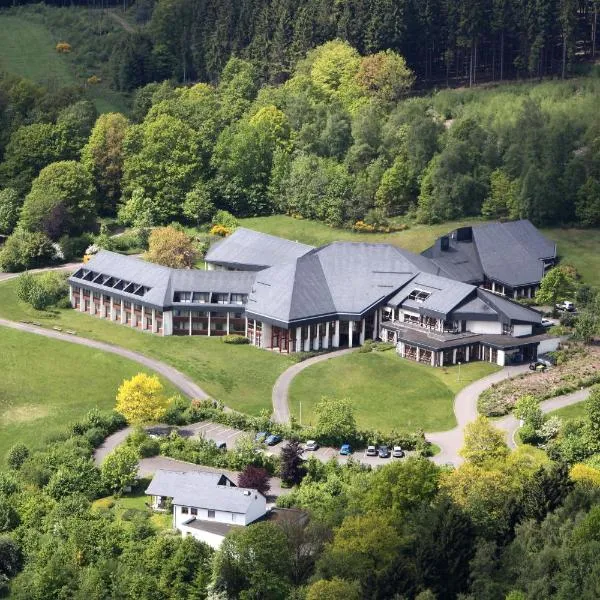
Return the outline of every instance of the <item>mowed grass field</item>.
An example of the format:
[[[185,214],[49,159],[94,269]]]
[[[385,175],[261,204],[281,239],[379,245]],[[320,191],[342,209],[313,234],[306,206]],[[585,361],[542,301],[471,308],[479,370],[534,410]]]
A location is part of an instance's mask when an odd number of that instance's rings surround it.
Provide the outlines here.
[[[564,407],[555,411],[548,413],[552,416],[557,416],[566,421],[574,419],[584,418],[587,416],[586,405],[585,400],[572,405]]]
[[[303,424],[315,424],[314,407],[322,397],[347,398],[352,402],[359,427],[378,429],[385,432],[394,429],[441,431],[453,428],[456,424],[453,409],[453,398],[459,390],[476,380],[497,371],[500,367],[488,363],[476,362],[462,365],[459,374],[458,367],[434,368],[398,357],[394,350],[382,352],[362,353],[356,352],[316,364],[301,372],[292,382],[289,395],[290,409],[295,418],[300,418],[300,402]]]
[[[195,336],[172,336],[162,337],[138,331],[70,309],[54,310],[47,312],[37,311],[17,299],[15,292],[16,279],[0,283],[0,317],[16,321],[24,320],[35,321],[49,328],[57,325],[65,329],[75,330],[79,336],[103,341],[140,352],[169,364],[191,377],[198,385],[214,398],[235,409],[252,414],[259,414],[261,410],[272,410],[271,397],[272,387],[280,373],[295,361],[289,356],[269,352],[247,345],[231,345],[223,343],[220,338]]]
[[[556,242],[558,246],[558,253],[563,261],[576,267],[584,282],[600,288],[600,229],[547,229],[542,232],[550,239]]]
[[[123,380],[140,372],[153,373],[136,363],[111,354],[7,328],[0,326],[0,465],[3,461],[7,451],[15,442],[20,441],[32,448],[42,445],[47,436],[62,430],[70,423],[82,417],[93,407],[108,410],[114,408],[117,389]],[[169,383],[162,380],[166,393],[172,395],[177,392]]]
[[[13,73],[45,85],[56,85],[63,86],[74,85],[76,81],[71,66],[66,57],[57,53],[55,49],[56,43],[60,40],[55,40],[47,29],[42,25],[14,15],[0,14],[0,67],[8,72]]]

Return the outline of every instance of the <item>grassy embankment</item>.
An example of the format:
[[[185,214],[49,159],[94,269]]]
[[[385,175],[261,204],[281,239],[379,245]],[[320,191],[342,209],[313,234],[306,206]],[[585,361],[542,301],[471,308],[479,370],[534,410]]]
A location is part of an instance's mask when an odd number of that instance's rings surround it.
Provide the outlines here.
[[[313,365],[299,374],[292,382],[289,396],[291,413],[300,418],[300,404],[302,404],[302,423],[309,424],[315,422],[314,407],[323,396],[351,399],[360,428],[373,428],[385,431],[392,429],[439,431],[450,429],[456,425],[453,409],[454,396],[465,386],[498,370],[498,366],[482,362],[471,363],[460,366],[460,380],[458,367],[436,368],[402,359],[392,351],[365,353],[357,352]]]
[[[15,442],[20,441],[32,448],[40,446],[47,436],[63,430],[66,425],[82,417],[93,407],[108,410],[114,407],[117,388],[125,378],[129,378],[140,372],[153,373],[138,364],[115,355],[7,328],[0,328],[0,464],[4,459],[6,452]],[[167,394],[172,395],[177,392],[168,382],[162,380]]]
[[[52,89],[59,87],[79,85],[86,86],[86,94],[94,102],[99,113],[118,111],[127,112],[128,102],[124,95],[110,89],[108,81],[104,80],[98,85],[87,85],[87,78],[94,74],[101,75],[96,65],[88,66],[88,58],[79,56],[81,49],[75,44],[71,54],[58,54],[55,48],[58,41],[69,41],[67,32],[72,30],[74,26],[62,27],[58,19],[53,19],[51,24],[44,16],[48,10],[54,16],[67,9],[59,9],[55,7],[44,7],[41,14],[36,8],[26,7],[10,12],[0,11],[0,69],[29,79]],[[76,15],[86,18],[90,24],[98,22],[99,16],[82,8],[69,7],[68,11],[76,11]],[[117,28],[113,21],[105,17],[106,22]]]

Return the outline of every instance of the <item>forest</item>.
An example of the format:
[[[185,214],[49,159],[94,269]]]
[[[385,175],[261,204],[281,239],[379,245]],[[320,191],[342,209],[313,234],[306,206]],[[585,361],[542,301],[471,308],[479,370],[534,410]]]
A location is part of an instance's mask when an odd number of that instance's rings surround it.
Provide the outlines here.
[[[501,434],[484,416],[467,426],[461,454],[466,462],[455,469],[437,466],[425,458],[414,456],[373,469],[351,460],[347,465],[298,457],[298,442],[288,442],[279,458],[268,460],[292,489],[277,500],[281,508],[297,507],[309,513],[308,523],[263,522],[231,531],[218,550],[170,530],[170,518],[152,514],[142,503],[148,480],[139,481],[131,494],[124,488],[133,481],[139,456],[167,455],[224,458],[213,442],[186,439],[174,434],[157,441],[138,428],[97,467],[92,460],[93,450],[110,433],[126,425],[122,414],[94,411],[34,449],[18,442],[7,452],[5,469],[0,471],[0,594],[14,599],[133,600],[455,600],[593,600],[599,596],[600,576],[597,557],[600,546],[600,389],[596,388],[586,402],[584,418],[567,422],[552,444],[563,449],[550,460],[543,451],[524,445],[511,453]],[[233,452],[244,477],[252,477],[268,490],[268,472],[253,463],[263,457],[249,440],[244,449]],[[168,410],[175,419],[203,409],[180,400]],[[522,403],[526,418],[542,418],[538,403],[530,398]],[[583,435],[585,452],[571,452],[582,442],[567,439],[573,422]],[[352,414],[322,424],[337,431],[352,425]]]
[[[98,115],[80,88],[47,89],[9,74],[0,79],[0,158],[0,234],[12,236],[21,248],[28,233],[37,235],[37,245],[96,231],[98,217],[117,217],[123,224],[142,227],[178,222],[196,225],[209,222],[217,210],[248,216],[281,213],[367,231],[390,227],[390,221],[437,223],[465,217],[528,218],[538,225],[573,224],[592,227],[600,224],[600,121],[597,110],[600,82],[597,69],[585,77],[565,81],[512,84],[480,89],[444,90],[421,97],[406,98],[416,78],[403,56],[389,50],[363,56],[345,41],[332,40],[308,52],[284,84],[263,84],[254,63],[235,57],[228,59],[216,85],[204,83],[181,87],[171,81],[147,84],[134,91],[131,115],[113,113]],[[15,269],[5,257],[4,268]]]

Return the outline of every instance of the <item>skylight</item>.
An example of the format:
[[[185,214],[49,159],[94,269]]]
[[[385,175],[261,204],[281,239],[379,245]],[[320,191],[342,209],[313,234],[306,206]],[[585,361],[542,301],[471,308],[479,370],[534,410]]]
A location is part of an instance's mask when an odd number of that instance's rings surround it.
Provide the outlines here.
[[[420,302],[424,302],[431,295],[430,292],[418,289],[415,289],[409,294],[408,299],[411,300],[415,300]]]

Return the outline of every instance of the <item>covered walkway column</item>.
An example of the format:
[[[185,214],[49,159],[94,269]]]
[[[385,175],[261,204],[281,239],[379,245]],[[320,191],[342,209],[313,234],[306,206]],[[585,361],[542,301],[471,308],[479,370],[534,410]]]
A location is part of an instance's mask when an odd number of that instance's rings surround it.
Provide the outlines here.
[[[325,335],[323,343],[323,347],[324,349],[328,349],[329,348],[330,340],[330,323],[328,320],[325,325]]]
[[[110,320],[113,321],[114,319],[114,300],[113,296],[110,296],[110,300],[109,309]]]
[[[230,312],[227,312],[226,315],[227,315],[226,320],[226,334],[229,335],[230,333]]]
[[[316,331],[313,346],[314,351],[319,349],[320,335],[320,325],[318,322],[316,326]]]
[[[305,341],[304,342],[304,351],[306,351],[307,352],[311,350],[311,327],[312,326],[308,325],[307,333],[307,337]]]
[[[300,327],[296,327],[296,338],[295,351],[298,352],[302,351],[301,342],[302,344],[301,336],[302,328]]]
[[[379,309],[376,309],[373,316],[373,327],[372,340],[376,340],[378,336],[378,317]]]
[[[94,315],[95,313],[94,294],[94,293],[91,289],[90,292],[90,302],[89,313],[90,315]]]
[[[353,329],[354,321],[350,320],[349,322],[348,320],[348,329],[349,333],[348,338],[348,344],[351,349],[353,346]]]
[[[125,314],[124,305],[124,301],[122,298],[121,303],[121,324],[125,324]]]
[[[207,334],[210,338],[211,334],[211,313],[212,312],[208,311],[208,317],[207,330]],[[255,329],[256,327],[256,321],[255,323]]]
[[[333,341],[332,345],[334,348],[338,348],[339,346],[340,324],[340,321],[336,319],[333,337]]]
[[[80,288],[80,302],[79,309],[81,312],[85,312],[84,303],[84,301],[83,288]]]
[[[359,336],[359,345],[363,345],[365,341],[365,339],[366,319],[364,318],[362,319],[361,320],[361,328]]]
[[[152,332],[155,333],[157,332],[156,321],[156,309],[153,308],[152,311]]]
[[[246,315],[245,320],[245,337],[248,337],[248,318]]]
[[[252,343],[255,347],[256,343],[256,320],[254,320],[253,323],[253,330],[252,339]]]

